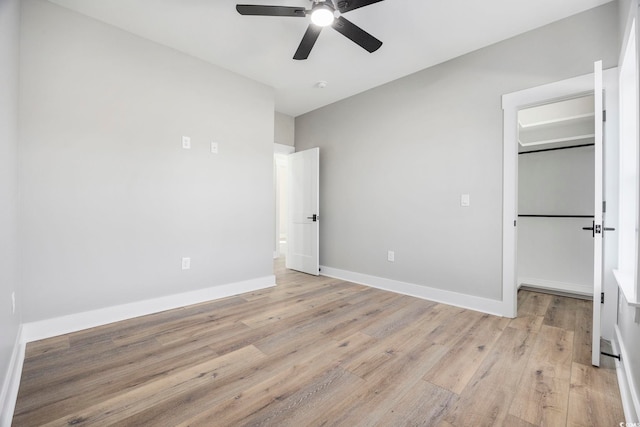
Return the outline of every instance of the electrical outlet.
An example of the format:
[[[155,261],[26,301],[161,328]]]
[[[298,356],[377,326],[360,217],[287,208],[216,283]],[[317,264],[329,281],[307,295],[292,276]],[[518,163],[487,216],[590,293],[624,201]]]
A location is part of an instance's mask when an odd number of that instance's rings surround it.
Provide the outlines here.
[[[16,306],[15,296],[15,292],[12,292],[11,296],[12,302],[12,314],[15,314]]]
[[[190,263],[191,261],[189,257],[183,257],[182,260],[182,268],[183,270],[187,270],[190,269]]]
[[[394,262],[395,260],[395,252],[393,251],[388,251],[388,256],[387,258],[389,262]]]
[[[182,148],[185,149],[190,149],[191,147],[191,142],[190,137],[186,136],[183,136],[182,139]]]

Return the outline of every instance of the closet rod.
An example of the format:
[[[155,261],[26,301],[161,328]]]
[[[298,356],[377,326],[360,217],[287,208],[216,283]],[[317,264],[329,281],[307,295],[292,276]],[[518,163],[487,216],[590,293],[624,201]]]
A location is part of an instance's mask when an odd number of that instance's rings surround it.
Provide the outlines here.
[[[594,218],[594,215],[549,215],[527,214],[519,214],[518,217],[526,217],[547,218]]]
[[[560,150],[568,149],[585,147],[589,146],[593,146],[596,144],[592,143],[588,143],[590,144],[573,145],[575,146],[560,147],[544,149],[526,151],[522,152],[519,152],[518,155],[519,155],[542,152]]]

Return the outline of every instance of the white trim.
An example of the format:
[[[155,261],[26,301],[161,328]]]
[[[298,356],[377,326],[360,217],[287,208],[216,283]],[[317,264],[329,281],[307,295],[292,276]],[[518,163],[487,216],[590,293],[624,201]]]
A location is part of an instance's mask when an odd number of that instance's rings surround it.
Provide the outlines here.
[[[275,275],[270,275],[264,277],[177,294],[116,306],[84,312],[23,324],[21,342],[26,343],[39,340],[132,318],[231,296],[266,288],[275,286]]]
[[[620,102],[619,139],[620,160],[619,169],[620,177],[619,200],[619,223],[618,272],[616,280],[627,302],[638,304],[640,300],[638,285],[640,265],[637,231],[639,203],[638,194],[638,134],[639,130],[638,111],[639,106],[638,91],[638,70],[640,58],[638,46],[640,45],[640,16],[638,12],[639,4],[637,0],[630,0],[629,5],[630,9],[625,12],[626,21],[623,25],[624,31],[619,57],[620,72],[619,77]],[[631,167],[625,164],[631,154],[635,157],[632,161],[635,165]],[[632,179],[633,184],[629,185],[625,176]],[[636,238],[632,237],[635,229]],[[633,104],[631,108],[626,104]]]
[[[274,154],[282,154],[287,155],[291,154],[295,152],[295,148],[296,147],[278,143],[274,143]]]
[[[634,20],[639,15],[638,8],[640,8],[640,2],[637,0],[631,0],[629,3],[629,8],[627,11],[623,11],[625,18],[624,30],[622,43],[621,44],[621,48],[619,53],[618,64],[622,64],[623,62],[626,49],[629,42],[631,30],[631,26]],[[637,21],[635,25],[638,25]]]
[[[633,282],[634,278],[631,273],[627,274],[622,273],[619,269],[614,269],[613,274],[619,289],[627,305],[635,307],[640,307],[640,302],[635,300],[630,299],[628,295],[628,291],[629,287]]]
[[[518,289],[522,286],[526,286],[549,290],[565,292],[588,296],[593,296],[593,287],[590,283],[588,285],[556,281],[544,279],[525,277],[518,277]]]
[[[638,388],[634,381],[632,372],[630,370],[631,367],[625,364],[625,360],[629,360],[627,351],[623,341],[621,335],[618,325],[615,325],[615,338],[612,342],[614,353],[620,354],[621,360],[615,362],[617,376],[621,397],[626,422],[639,422],[638,414],[640,414],[640,399],[638,395]]]
[[[7,427],[11,426],[13,416],[18,393],[25,353],[25,344],[20,342],[22,331],[22,326],[20,326],[16,338],[14,345],[11,359],[5,376],[0,395],[0,426]]]
[[[435,288],[368,275],[324,266],[321,266],[321,275],[351,282],[375,288],[410,296],[464,308],[500,316],[504,316],[504,309],[502,301],[489,299]]]

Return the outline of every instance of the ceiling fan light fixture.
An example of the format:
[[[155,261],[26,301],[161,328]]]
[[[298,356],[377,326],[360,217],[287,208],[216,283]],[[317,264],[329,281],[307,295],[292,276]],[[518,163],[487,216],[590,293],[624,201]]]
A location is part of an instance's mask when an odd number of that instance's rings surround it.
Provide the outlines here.
[[[312,4],[310,10],[300,6],[281,6],[236,4],[236,9],[241,15],[310,18],[310,22],[293,57],[294,60],[303,60],[307,59],[323,28],[329,26],[334,30],[352,41],[370,53],[374,52],[382,46],[382,42],[373,36],[342,16],[346,12],[383,1],[384,0],[309,0]]]
[[[328,26],[332,24],[334,20],[334,12],[330,7],[322,5],[324,6],[319,6],[314,8],[311,14],[311,20],[315,25],[323,27]]]

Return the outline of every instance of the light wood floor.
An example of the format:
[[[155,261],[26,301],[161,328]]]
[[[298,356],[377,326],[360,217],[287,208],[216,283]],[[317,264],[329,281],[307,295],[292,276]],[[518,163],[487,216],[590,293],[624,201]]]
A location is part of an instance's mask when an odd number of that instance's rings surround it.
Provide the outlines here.
[[[616,377],[610,361],[598,369],[590,365],[591,302],[530,292],[519,293],[519,317],[511,320],[364,287],[342,281],[287,271],[277,264],[278,287],[134,319],[28,344],[14,420],[14,426],[110,425],[129,426],[449,426],[616,426],[624,420]]]

